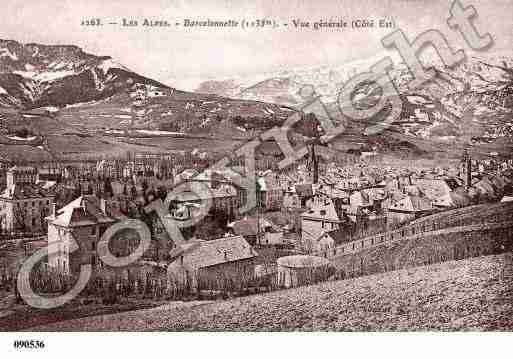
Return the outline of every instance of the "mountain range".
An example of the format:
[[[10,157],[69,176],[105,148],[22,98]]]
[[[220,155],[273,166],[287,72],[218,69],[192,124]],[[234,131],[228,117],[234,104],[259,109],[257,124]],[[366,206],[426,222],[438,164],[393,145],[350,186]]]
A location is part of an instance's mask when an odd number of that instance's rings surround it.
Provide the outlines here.
[[[446,142],[461,142],[474,145],[508,141],[513,134],[513,54],[484,54],[481,58],[471,57],[459,65],[450,68],[446,66],[435,56],[422,58],[424,66],[434,68],[436,72],[435,79],[421,88],[413,91],[407,87],[413,77],[406,65],[393,56],[394,68],[389,74],[398,88],[403,108],[401,115],[393,125],[393,130],[399,133],[421,139]],[[251,100],[265,101],[300,108],[303,102],[302,92],[304,88],[312,88],[328,108],[336,109],[339,94],[344,85],[352,76],[369,70],[372,65],[390,53],[383,53],[370,58],[332,66],[328,65],[298,68],[266,74],[257,78],[244,77],[205,81],[199,84],[196,91]],[[362,84],[355,89],[352,97],[357,106],[366,103],[372,104],[380,96],[380,92],[372,92],[372,84]],[[388,113],[383,112],[369,122],[377,121]]]
[[[387,115],[387,108],[367,121],[354,121],[340,114],[337,101],[339,91],[350,77],[369,68],[380,56],[332,66],[314,66],[264,74],[254,77],[203,81],[195,92],[186,92],[133,72],[110,57],[90,54],[73,45],[24,44],[11,40],[0,40],[0,153],[4,159],[15,161],[33,161],[55,159],[80,159],[123,154],[127,151],[159,152],[163,150],[178,151],[198,148],[212,152],[227,152],[265,130],[283,123],[287,118],[301,110],[305,102],[304,89],[311,89],[320,97],[336,123],[343,123],[347,131],[329,146],[342,151],[374,147],[383,152],[407,152],[416,156],[434,157],[439,152],[459,151],[465,146],[472,145],[475,151],[485,155],[495,152],[506,154],[512,153],[513,115],[513,71],[511,58],[507,56],[489,56],[485,58],[473,58],[453,68],[448,68],[435,61],[429,63],[437,72],[436,80],[413,92],[406,87],[412,76],[403,63],[397,62],[391,74],[398,88],[402,105],[401,117],[383,134],[365,136],[365,127]],[[377,100],[380,94],[371,83],[362,83],[353,92],[352,99],[359,106],[367,106]]]

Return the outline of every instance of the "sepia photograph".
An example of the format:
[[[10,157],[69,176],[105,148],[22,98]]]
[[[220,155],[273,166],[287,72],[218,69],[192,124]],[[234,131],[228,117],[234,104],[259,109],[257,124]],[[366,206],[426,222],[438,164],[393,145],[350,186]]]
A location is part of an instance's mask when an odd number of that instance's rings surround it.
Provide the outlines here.
[[[0,36],[0,331],[5,334],[0,353],[49,352],[63,337],[75,344],[100,347],[106,331],[123,347],[178,343],[182,334],[193,332],[190,345],[215,341],[215,333],[227,337],[226,351],[242,354],[254,342],[250,339],[241,350],[227,347],[250,333],[287,341],[277,345],[296,348],[319,339],[323,348],[353,340],[349,332],[359,332],[361,347],[387,339],[398,344],[428,333],[443,340],[458,332],[492,338],[513,331],[513,2],[506,0],[241,0],[145,0],[32,1],[4,0]]]

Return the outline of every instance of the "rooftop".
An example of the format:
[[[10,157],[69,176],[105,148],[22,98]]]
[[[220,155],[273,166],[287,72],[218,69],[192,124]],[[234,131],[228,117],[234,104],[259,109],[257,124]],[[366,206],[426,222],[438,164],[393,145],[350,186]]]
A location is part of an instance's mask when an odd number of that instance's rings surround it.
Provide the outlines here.
[[[258,256],[258,255],[245,239],[241,236],[235,236],[231,237],[224,237],[219,239],[208,241],[201,241],[199,247],[184,255],[183,260],[185,265],[187,265],[195,269],[203,268],[225,263],[254,258]]]

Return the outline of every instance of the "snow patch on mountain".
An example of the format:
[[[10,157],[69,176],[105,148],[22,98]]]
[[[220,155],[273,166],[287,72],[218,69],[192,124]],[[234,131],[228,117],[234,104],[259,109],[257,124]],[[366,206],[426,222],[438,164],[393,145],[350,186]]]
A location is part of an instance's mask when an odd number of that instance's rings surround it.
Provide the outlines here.
[[[120,69],[126,71],[131,72],[131,71],[122,65],[117,62],[116,62],[111,59],[106,59],[108,60],[104,60],[97,66],[105,73],[103,74],[107,74],[109,70],[113,68],[116,69]]]
[[[16,136],[5,136],[9,139],[19,141],[32,141],[36,139],[38,137],[34,136],[29,137],[25,138]]]
[[[46,71],[41,72],[31,71],[14,71],[13,73],[17,74],[25,78],[41,82],[50,82],[68,76],[74,75],[75,73],[74,71],[66,70],[62,70],[60,71],[54,71],[50,72]]]

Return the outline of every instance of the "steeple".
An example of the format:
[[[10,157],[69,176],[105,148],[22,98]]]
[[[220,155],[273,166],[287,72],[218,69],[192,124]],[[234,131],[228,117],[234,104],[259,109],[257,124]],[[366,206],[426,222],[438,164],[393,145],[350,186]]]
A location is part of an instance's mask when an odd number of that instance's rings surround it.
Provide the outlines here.
[[[463,157],[461,163],[461,171],[460,171],[462,179],[464,180],[465,188],[467,190],[471,187],[472,183],[472,172],[471,157],[469,153],[467,148],[466,147],[463,153]]]

